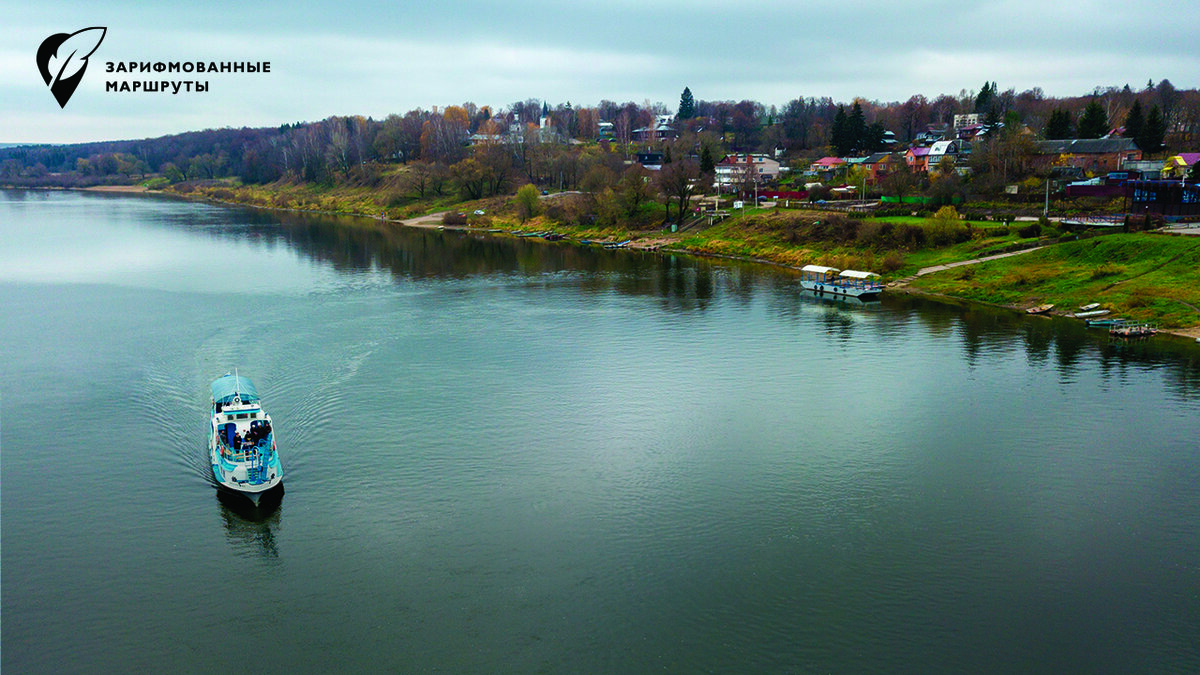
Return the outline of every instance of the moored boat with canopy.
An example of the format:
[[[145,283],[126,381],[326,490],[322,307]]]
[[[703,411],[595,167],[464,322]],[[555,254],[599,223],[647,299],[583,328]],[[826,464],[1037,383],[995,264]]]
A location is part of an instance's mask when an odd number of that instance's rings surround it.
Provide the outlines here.
[[[836,268],[817,265],[807,265],[801,269],[801,287],[822,294],[827,293],[842,296],[864,299],[874,298],[881,293],[883,286],[878,280],[879,274],[856,270],[840,270]]]

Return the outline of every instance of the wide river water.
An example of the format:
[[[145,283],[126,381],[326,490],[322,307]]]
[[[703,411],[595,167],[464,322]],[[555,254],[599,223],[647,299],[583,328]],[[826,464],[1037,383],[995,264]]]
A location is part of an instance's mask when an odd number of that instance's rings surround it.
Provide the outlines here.
[[[1166,337],[1125,345],[1073,322],[897,297],[865,305],[820,301],[801,292],[796,274],[774,268],[384,225],[371,221],[257,211],[151,197],[4,190],[0,195],[0,456],[2,464],[2,663],[4,672],[292,672],[603,673],[1200,672],[1200,345]],[[205,455],[209,381],[235,368],[254,380],[276,427],[287,489],[277,503],[255,512],[216,491]]]

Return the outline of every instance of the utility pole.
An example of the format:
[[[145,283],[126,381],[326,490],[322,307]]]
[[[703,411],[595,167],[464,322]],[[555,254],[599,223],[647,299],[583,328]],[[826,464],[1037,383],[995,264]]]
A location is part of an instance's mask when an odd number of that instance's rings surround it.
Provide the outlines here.
[[[1049,192],[1050,180],[1048,176],[1046,183],[1045,204],[1044,206],[1043,217],[1048,217],[1049,196]]]

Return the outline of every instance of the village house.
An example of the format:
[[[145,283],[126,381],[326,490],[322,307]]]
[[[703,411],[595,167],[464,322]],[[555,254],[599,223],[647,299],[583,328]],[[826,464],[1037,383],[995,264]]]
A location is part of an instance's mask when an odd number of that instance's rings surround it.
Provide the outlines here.
[[[636,159],[637,163],[641,165],[648,170],[655,171],[661,170],[664,159],[664,153],[660,152],[648,152],[637,152]]]
[[[926,130],[918,134],[913,140],[913,144],[926,147],[930,146],[934,143],[945,139],[949,131],[947,125],[943,124],[932,124],[927,126]]]
[[[878,184],[889,174],[900,169],[902,165],[902,161],[899,155],[887,152],[871,154],[862,165],[867,171],[867,182],[870,184]]]
[[[655,116],[650,125],[633,130],[633,138],[640,142],[654,142],[662,140],[673,140],[679,138],[679,132],[674,123],[674,116],[669,114]]]
[[[948,157],[953,161],[957,171],[961,172],[965,170],[965,165],[971,151],[971,143],[960,140],[953,140],[949,141],[939,141],[930,146],[925,163],[927,173],[936,174],[943,159]]]
[[[1098,175],[1122,170],[1125,162],[1142,160],[1142,152],[1131,138],[1102,138],[1100,139],[1072,139],[1039,141],[1035,143],[1036,153],[1033,162],[1035,169],[1043,170],[1048,168],[1073,169],[1093,175]]]
[[[716,182],[717,186],[739,185],[747,181],[747,177],[753,177],[754,182],[759,183],[777,180],[781,172],[781,166],[778,161],[764,154],[733,154],[725,157],[715,166]]]
[[[1171,157],[1166,161],[1161,170],[1161,176],[1164,178],[1185,178],[1189,176],[1192,167],[1198,162],[1200,162],[1200,153],[1181,153]]]
[[[980,125],[983,121],[983,116],[979,113],[969,113],[965,114],[955,114],[953,118],[953,126],[956,132],[961,129]]]
[[[809,169],[812,173],[819,174],[826,172],[834,172],[846,164],[845,160],[838,157],[824,157],[811,164]]]
[[[929,147],[914,146],[908,149],[904,155],[904,160],[910,171],[923,173],[928,171],[928,161]]]

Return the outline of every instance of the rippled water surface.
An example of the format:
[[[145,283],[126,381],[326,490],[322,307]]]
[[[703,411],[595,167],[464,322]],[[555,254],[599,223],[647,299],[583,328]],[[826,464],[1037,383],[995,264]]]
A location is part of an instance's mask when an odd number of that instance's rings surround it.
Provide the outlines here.
[[[807,298],[789,271],[450,232],[399,230],[370,222],[258,212],[157,198],[0,191],[0,461],[2,465],[3,666],[5,671],[252,671],[373,670],[463,672],[1200,672],[1200,349],[1180,340],[1120,345],[1072,323],[898,298],[863,306]],[[251,512],[215,491],[206,462],[207,383],[234,367],[254,380],[276,424],[287,489],[276,507]]]

